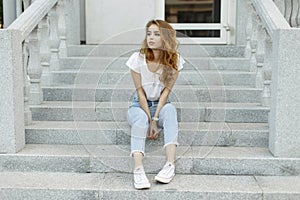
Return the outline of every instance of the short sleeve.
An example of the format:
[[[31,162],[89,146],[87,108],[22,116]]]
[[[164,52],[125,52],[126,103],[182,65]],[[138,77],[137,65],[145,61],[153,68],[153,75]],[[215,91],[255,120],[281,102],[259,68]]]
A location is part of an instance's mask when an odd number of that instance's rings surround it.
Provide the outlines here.
[[[139,61],[139,56],[140,58],[139,52],[134,52],[136,53],[133,53],[127,61],[126,64],[130,69],[138,73],[141,73],[141,63]]]
[[[183,69],[183,65],[185,62],[185,61],[180,54],[179,56],[177,64],[178,70],[179,71]]]

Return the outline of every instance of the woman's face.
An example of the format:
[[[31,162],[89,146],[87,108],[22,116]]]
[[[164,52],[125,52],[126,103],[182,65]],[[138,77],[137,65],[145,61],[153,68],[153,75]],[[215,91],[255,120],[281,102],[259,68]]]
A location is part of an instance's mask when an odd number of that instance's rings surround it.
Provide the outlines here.
[[[148,28],[147,35],[147,44],[150,49],[160,49],[162,46],[162,41],[160,32],[158,26],[154,24],[153,24]]]

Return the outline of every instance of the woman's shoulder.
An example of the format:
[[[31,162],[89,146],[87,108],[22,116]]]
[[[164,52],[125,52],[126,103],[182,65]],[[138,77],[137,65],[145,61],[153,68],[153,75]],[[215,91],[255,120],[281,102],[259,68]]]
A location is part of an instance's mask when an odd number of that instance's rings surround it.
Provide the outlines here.
[[[136,52],[132,53],[129,59],[143,59],[144,58],[144,54],[143,54],[139,52]]]
[[[134,52],[127,61],[126,64],[129,68],[138,73],[141,73],[141,67],[143,64],[143,60],[144,60],[143,56],[144,55],[139,52]]]

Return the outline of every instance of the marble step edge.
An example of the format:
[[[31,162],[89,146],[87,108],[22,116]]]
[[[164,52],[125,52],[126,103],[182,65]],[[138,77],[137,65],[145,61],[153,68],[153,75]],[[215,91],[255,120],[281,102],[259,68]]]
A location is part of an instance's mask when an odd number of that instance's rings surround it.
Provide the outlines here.
[[[66,173],[36,172],[0,172],[1,179],[0,182],[0,198],[4,200],[41,199],[48,200],[67,200],[71,199],[76,200],[82,199],[97,200],[101,199],[106,200],[125,199],[123,200],[140,199],[145,199],[145,195],[149,199],[183,199],[198,200],[200,197],[204,199],[220,199],[229,200],[234,199],[257,200],[274,199],[272,200],[291,199],[300,199],[300,176],[294,176],[287,177],[277,176],[245,176],[195,175],[176,175],[170,184],[159,184],[154,181],[155,174],[147,174],[151,184],[151,189],[140,191],[134,189],[132,181],[132,174],[114,173]]]
[[[71,85],[64,85],[42,86],[43,94],[43,99],[46,101],[97,101],[101,102],[106,101],[127,101],[131,100],[134,92],[134,89],[132,85],[125,85],[121,84],[118,86],[107,84],[95,85],[87,84],[89,85],[81,84],[75,84]],[[203,102],[237,102],[259,103],[261,100],[262,89],[258,88],[243,87],[239,86],[235,87],[231,87],[225,86],[226,87],[219,86],[209,87],[194,85],[176,85],[173,89],[170,98],[171,102],[188,102],[192,101]]]
[[[109,144],[121,145],[130,144],[130,127],[127,122],[96,122],[72,121],[34,121],[25,128],[26,136],[26,143],[29,144]],[[182,145],[186,146],[188,145],[195,146],[199,145],[204,146],[238,146],[261,147],[267,147],[268,145],[269,131],[267,123],[219,123],[215,122],[209,123],[204,122],[194,123],[179,122],[179,133],[178,142]],[[158,140],[147,140],[146,145],[163,145],[163,134],[160,134]]]
[[[104,173],[117,172],[130,173],[132,170],[132,160],[129,155],[130,151],[130,145],[39,145],[27,144],[24,149],[15,154],[0,154],[0,171],[42,171],[65,172],[93,172]],[[300,176],[300,158],[278,158],[271,155],[267,148],[253,147],[219,147],[203,146],[199,147],[183,146],[177,147],[176,174],[200,174],[223,175],[243,175]],[[157,173],[163,165],[165,161],[164,151],[162,147],[150,146],[146,150],[146,155],[143,160],[146,173]]]
[[[91,55],[97,56],[101,55],[103,56],[115,54],[124,56],[129,55],[134,52],[138,51],[142,46],[134,44],[133,45],[125,44],[99,44],[97,45],[72,45],[68,47],[68,55],[83,56],[88,55],[93,56]],[[197,44],[191,45],[185,45],[180,45],[178,50],[181,54],[186,55],[209,56],[213,57],[218,56],[223,56],[244,57],[244,52],[245,46],[241,45],[201,45]]]

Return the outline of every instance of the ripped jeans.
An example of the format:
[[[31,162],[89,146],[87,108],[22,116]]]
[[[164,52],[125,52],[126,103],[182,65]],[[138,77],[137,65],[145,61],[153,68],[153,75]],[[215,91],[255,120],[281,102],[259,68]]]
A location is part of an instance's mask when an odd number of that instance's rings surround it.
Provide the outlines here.
[[[133,101],[129,109],[127,114],[127,118],[128,122],[131,127],[131,155],[135,152],[140,152],[145,156],[145,147],[146,135],[149,128],[148,118],[144,110],[140,107],[140,103],[139,103],[137,94],[135,94]],[[164,148],[170,144],[174,144],[178,145],[177,138],[178,140],[178,129],[177,112],[175,107],[168,101],[162,108],[159,114],[158,126],[164,129]],[[148,101],[148,105],[150,112],[152,118],[155,113],[157,107],[158,101]]]

